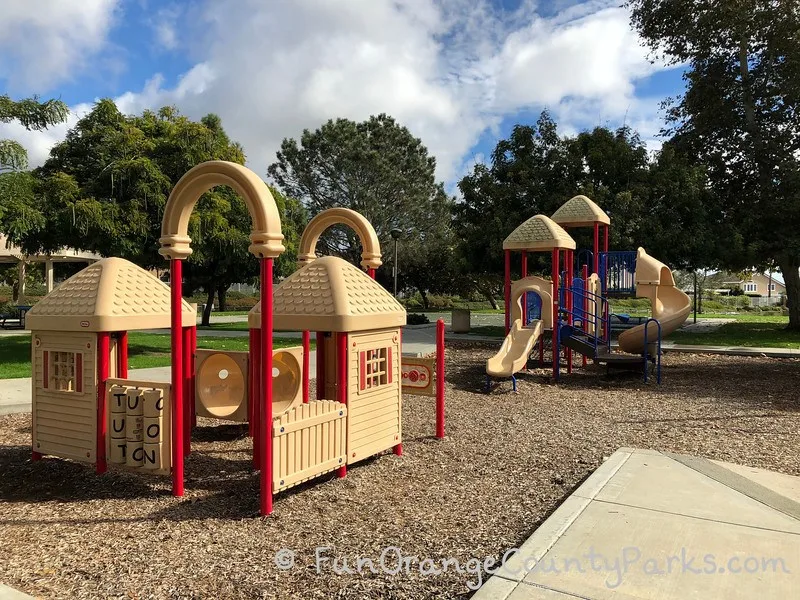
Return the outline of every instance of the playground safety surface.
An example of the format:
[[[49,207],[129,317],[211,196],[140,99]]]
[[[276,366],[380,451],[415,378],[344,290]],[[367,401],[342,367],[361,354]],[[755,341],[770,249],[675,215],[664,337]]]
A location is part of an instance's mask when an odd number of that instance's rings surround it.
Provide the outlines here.
[[[518,395],[506,383],[487,396],[483,391],[485,361],[491,351],[484,348],[447,348],[447,439],[434,440],[434,407],[431,398],[404,397],[404,456],[388,454],[352,467],[344,479],[328,478],[276,496],[275,515],[258,519],[258,481],[250,466],[250,441],[239,427],[201,420],[187,464],[187,494],[182,500],[169,496],[169,481],[118,471],[97,477],[89,467],[56,458],[30,463],[30,414],[0,416],[0,582],[43,598],[149,597],[278,598],[467,598],[473,593],[467,586],[476,576],[450,568],[439,575],[421,574],[418,567],[397,573],[336,574],[330,561],[315,567],[315,549],[356,566],[357,558],[370,558],[377,564],[386,547],[398,547],[403,556],[436,561],[499,558],[510,548],[519,547],[581,483],[621,447],[651,448],[800,475],[800,454],[796,443],[800,422],[800,360],[673,354],[664,357],[664,385],[645,385],[634,375],[606,378],[601,370],[579,369],[555,387],[542,369],[520,377]],[[294,551],[295,567],[283,571],[275,567],[275,553],[282,549]]]

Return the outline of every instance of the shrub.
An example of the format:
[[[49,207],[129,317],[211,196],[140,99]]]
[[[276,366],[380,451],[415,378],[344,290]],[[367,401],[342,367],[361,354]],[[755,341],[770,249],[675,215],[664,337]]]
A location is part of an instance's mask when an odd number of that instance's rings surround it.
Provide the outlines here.
[[[258,301],[258,298],[251,296],[245,296],[240,294],[239,297],[227,297],[227,310],[244,310],[248,311],[254,307]]]
[[[430,322],[429,318],[424,314],[415,313],[411,313],[407,315],[407,325],[418,325],[431,323]]]

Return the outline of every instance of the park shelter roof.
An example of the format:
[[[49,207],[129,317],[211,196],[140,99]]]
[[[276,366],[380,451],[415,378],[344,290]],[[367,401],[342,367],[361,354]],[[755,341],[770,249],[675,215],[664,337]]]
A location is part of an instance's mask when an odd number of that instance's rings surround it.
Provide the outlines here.
[[[503,250],[537,251],[557,248],[562,249],[576,249],[576,243],[572,238],[560,225],[543,215],[535,215],[520,225],[503,241]]]
[[[24,259],[27,262],[43,262],[47,261],[62,262],[90,262],[100,260],[101,256],[91,252],[78,250],[71,248],[61,248],[54,252],[49,254],[25,255],[21,248],[9,242],[6,236],[0,234],[0,263],[15,263]]]
[[[274,329],[288,331],[324,331],[347,332],[371,330],[404,326],[406,322],[406,312],[403,306],[388,292],[363,271],[340,258],[328,256],[319,258],[297,270],[274,289],[273,300]],[[259,302],[249,313],[249,324],[251,328],[261,328],[261,306]]]
[[[599,206],[586,196],[582,195],[578,195],[565,202],[552,216],[552,220],[566,228],[569,227],[581,227],[592,226],[596,223],[610,225],[610,218]]]
[[[164,328],[170,327],[170,288],[151,273],[128,261],[120,258],[106,258],[90,265],[68,279],[41,300],[27,313],[26,324],[30,330],[49,331],[80,331],[103,332]],[[184,327],[196,326],[197,309],[183,300],[182,321]]]

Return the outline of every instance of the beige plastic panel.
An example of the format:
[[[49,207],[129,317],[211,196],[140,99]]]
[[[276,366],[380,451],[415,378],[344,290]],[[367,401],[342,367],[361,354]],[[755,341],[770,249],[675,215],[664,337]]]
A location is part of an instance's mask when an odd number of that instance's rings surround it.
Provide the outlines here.
[[[406,325],[406,310],[392,295],[360,269],[337,257],[321,257],[297,270],[275,288],[273,304],[274,310],[274,329],[288,331],[321,331],[344,332],[372,330]],[[261,328],[260,302],[249,312],[249,327]]]
[[[348,409],[344,404],[328,400],[319,400],[297,406],[273,421],[273,490],[277,492],[298,484],[343,466],[346,462],[346,428]]]
[[[354,463],[391,448],[402,441],[402,404],[399,330],[394,329],[375,332],[349,335],[348,372],[348,436],[347,463]],[[392,363],[390,371],[391,381],[378,387],[359,391],[360,379],[360,352],[382,348],[391,348]]]
[[[234,189],[244,200],[252,220],[251,243],[249,251],[257,257],[278,257],[284,250],[279,211],[268,187],[258,175],[243,165],[226,161],[206,161],[194,167],[181,177],[168,198],[163,217],[159,253],[170,259],[185,259],[192,253],[188,233],[189,218],[198,199],[206,192],[219,185],[226,185]]]
[[[563,227],[583,227],[592,226],[596,223],[601,224],[610,225],[610,218],[599,206],[586,196],[579,195],[572,198],[566,202],[552,215],[551,219]]]
[[[576,243],[568,233],[559,225],[544,215],[537,215],[532,217],[519,226],[503,241],[503,250],[538,251],[557,249],[576,249]]]
[[[522,300],[524,292],[534,292],[540,295],[541,301],[541,319],[545,330],[551,330],[553,326],[553,309],[552,294],[553,286],[552,281],[535,276],[528,276],[528,277],[512,282],[511,295],[511,321],[521,320],[522,310]]]
[[[35,332],[32,336],[32,450],[43,454],[92,463],[96,462],[97,400],[96,363],[96,334],[90,333]],[[53,374],[47,366],[49,383],[44,383],[44,352],[59,352],[80,353],[82,365],[82,392],[57,391],[54,387],[52,378]]]
[[[196,350],[196,374],[195,405],[198,416],[245,423],[248,419],[249,393],[249,356],[247,352],[236,351]],[[273,417],[278,416],[302,402],[302,346],[273,350]]]
[[[127,331],[170,327],[170,288],[151,273],[128,261],[120,258],[106,258],[91,265],[74,275],[37,303],[26,315],[26,324],[32,331],[85,331],[96,332]],[[182,321],[184,327],[196,326],[197,318],[196,305],[192,305],[183,300]]]
[[[107,455],[110,463],[150,473],[165,475],[171,473],[171,426],[170,385],[162,382],[148,382],[113,378],[108,380],[107,391],[108,420]]]
[[[371,223],[361,214],[351,209],[336,207],[321,211],[308,223],[300,239],[298,254],[298,262],[300,266],[316,260],[316,245],[321,234],[329,227],[340,224],[347,225],[357,233],[362,247],[362,258],[361,265],[366,268],[378,268],[382,265],[380,245],[377,235]]]

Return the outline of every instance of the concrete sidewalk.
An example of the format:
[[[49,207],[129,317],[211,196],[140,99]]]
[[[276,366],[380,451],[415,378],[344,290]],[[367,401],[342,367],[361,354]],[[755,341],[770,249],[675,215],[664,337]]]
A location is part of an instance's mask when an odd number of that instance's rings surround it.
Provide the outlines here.
[[[534,533],[488,582],[473,596],[473,600],[598,600],[615,599],[682,600],[688,598],[716,598],[728,600],[777,599],[797,597],[800,590],[800,478],[755,468],[656,451],[621,448],[599,467]]]

